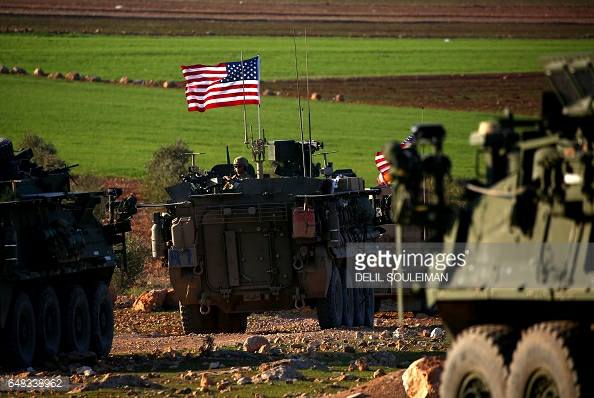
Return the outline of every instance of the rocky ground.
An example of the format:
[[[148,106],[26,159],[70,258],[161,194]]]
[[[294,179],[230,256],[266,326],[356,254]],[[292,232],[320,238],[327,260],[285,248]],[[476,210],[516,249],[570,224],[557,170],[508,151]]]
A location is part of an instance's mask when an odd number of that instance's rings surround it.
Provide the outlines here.
[[[68,394],[72,396],[103,395],[260,397],[353,396],[394,397],[405,396],[402,379],[402,371],[416,360],[429,355],[442,357],[449,343],[439,319],[421,314],[406,313],[401,325],[395,312],[381,312],[376,314],[374,329],[350,328],[321,331],[312,309],[250,315],[246,334],[182,335],[178,311],[138,312],[131,308],[133,298],[119,296],[116,307],[116,331],[112,353],[106,360],[98,360],[92,355],[67,355],[17,374],[5,371],[0,373],[0,379],[12,376],[35,378],[60,376],[68,379],[70,384]]]

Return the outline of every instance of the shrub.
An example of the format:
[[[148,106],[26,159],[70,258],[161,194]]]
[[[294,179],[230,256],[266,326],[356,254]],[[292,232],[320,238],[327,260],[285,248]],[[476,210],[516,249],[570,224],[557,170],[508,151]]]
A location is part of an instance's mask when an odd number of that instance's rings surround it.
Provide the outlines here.
[[[32,133],[26,133],[23,138],[20,144],[20,148],[31,148],[33,155],[32,161],[47,170],[55,169],[65,167],[66,163],[57,155],[57,151],[53,144],[46,141],[41,137]]]
[[[119,267],[113,273],[112,284],[115,288],[117,292],[121,292],[130,289],[139,279],[141,277],[146,259],[150,257],[150,248],[147,243],[140,238],[131,234],[127,234],[127,271]]]
[[[151,201],[162,201],[167,199],[167,195],[164,188],[173,185],[179,181],[179,176],[187,171],[190,161],[189,157],[184,154],[192,151],[187,144],[180,140],[174,144],[161,147],[154,153],[151,161],[147,164],[146,175],[143,185],[143,194],[145,199]]]

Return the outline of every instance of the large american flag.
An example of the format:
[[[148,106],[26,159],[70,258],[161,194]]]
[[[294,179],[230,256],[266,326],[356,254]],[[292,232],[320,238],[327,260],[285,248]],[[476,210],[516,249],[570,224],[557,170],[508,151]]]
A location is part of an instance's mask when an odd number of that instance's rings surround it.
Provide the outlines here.
[[[260,103],[259,84],[259,58],[255,57],[244,61],[222,63],[213,66],[199,65],[180,66],[186,82],[186,98],[188,105],[188,111],[196,111],[203,112],[208,109],[229,106]]]

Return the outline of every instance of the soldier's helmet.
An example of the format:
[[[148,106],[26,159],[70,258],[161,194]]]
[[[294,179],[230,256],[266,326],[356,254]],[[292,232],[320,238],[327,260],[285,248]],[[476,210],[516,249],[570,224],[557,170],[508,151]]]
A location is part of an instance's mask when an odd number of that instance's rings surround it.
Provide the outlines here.
[[[247,169],[248,165],[249,164],[247,159],[245,157],[241,156],[234,159],[233,164],[234,166],[238,166],[240,165],[244,167],[244,169]]]

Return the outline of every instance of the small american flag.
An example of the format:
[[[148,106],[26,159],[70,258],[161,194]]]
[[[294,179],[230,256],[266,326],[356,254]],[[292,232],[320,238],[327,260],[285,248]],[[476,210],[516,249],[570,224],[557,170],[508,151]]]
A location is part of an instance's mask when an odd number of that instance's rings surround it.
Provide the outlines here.
[[[380,174],[378,177],[378,182],[383,185],[388,184],[391,180],[389,172],[391,164],[385,157],[382,151],[376,152],[375,161],[376,166]],[[407,149],[416,143],[416,138],[415,134],[411,134],[400,143],[400,147],[403,149]]]
[[[188,105],[188,111],[196,111],[203,112],[208,109],[229,106],[260,103],[259,84],[259,58],[255,57],[244,61],[222,63],[213,66],[199,65],[180,66],[186,82],[186,98]]]

